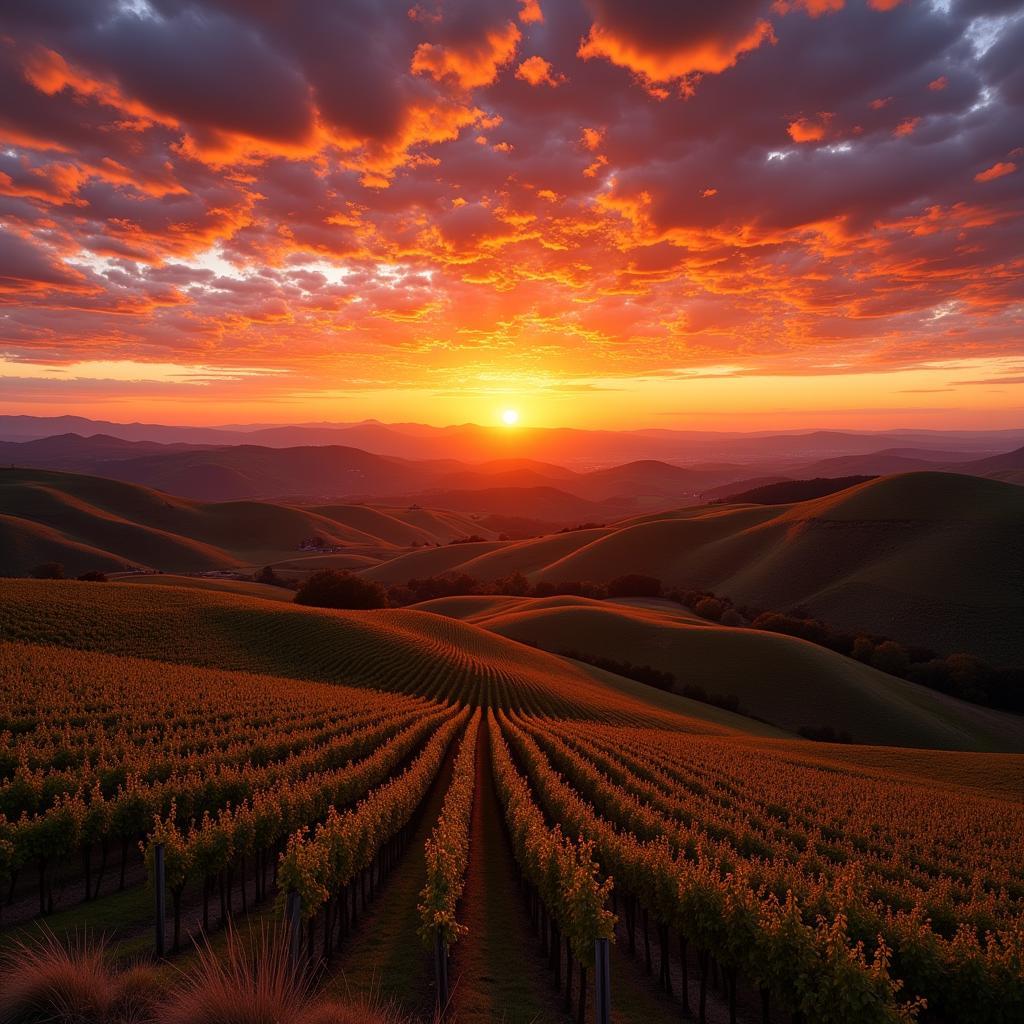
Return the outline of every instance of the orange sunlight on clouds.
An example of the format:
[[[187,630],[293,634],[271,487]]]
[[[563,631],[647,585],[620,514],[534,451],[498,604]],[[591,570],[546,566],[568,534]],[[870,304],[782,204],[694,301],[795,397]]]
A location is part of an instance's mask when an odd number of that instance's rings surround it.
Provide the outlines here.
[[[695,7],[684,19],[671,0],[424,0],[420,3],[312,4],[302,19],[280,6],[198,0],[182,6],[52,0],[46,16],[20,5],[0,13],[0,410],[175,419],[392,418],[496,423],[506,407],[545,424],[644,426],[795,423],[1006,424],[1021,419],[1022,217],[1019,62],[1024,26],[995,3],[922,5],[881,0],[731,0]]]

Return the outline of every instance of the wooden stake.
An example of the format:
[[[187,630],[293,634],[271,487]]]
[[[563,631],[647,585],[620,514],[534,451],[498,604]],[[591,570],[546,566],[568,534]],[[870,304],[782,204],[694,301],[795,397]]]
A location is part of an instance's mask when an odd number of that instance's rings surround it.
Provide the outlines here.
[[[165,928],[166,906],[165,873],[165,855],[164,844],[160,843],[155,845],[154,855],[155,877],[155,953],[158,958],[163,958],[165,954]]]

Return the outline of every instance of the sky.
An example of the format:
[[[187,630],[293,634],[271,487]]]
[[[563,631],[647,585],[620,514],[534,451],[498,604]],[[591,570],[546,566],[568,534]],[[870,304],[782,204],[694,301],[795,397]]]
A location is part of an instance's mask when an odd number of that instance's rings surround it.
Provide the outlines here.
[[[498,423],[509,408],[527,425],[732,429],[821,426],[998,428],[1024,426],[1024,4],[1001,0],[279,0],[5,0],[0,9],[0,412],[188,423],[385,420]]]

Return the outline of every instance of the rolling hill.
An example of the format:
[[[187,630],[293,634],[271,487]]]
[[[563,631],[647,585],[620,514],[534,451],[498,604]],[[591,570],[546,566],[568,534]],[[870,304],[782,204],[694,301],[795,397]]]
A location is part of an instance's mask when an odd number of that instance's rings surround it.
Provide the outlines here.
[[[678,691],[686,685],[700,686],[709,693],[735,694],[746,711],[791,731],[827,725],[846,731],[859,743],[1024,752],[1024,718],[968,704],[890,675],[794,637],[709,623],[668,602],[612,602],[573,597],[540,598],[482,597],[441,598],[414,607],[460,619],[555,653],[569,651],[657,668],[674,674]]]
[[[837,628],[889,636],[944,653],[967,651],[999,665],[1024,665],[1019,626],[1024,617],[1024,492],[1017,486],[983,478],[933,472],[879,478],[818,498],[790,504],[698,506],[628,518],[609,527],[517,541],[478,554],[453,550],[439,557],[435,568],[491,580],[519,570],[535,581],[606,581],[627,573],[644,573],[683,589],[707,589],[761,609],[785,611],[800,606]],[[401,556],[368,571],[374,578],[395,583],[415,574]]]
[[[140,486],[102,478],[42,470],[2,469],[0,473],[0,575],[24,575],[41,562],[59,561],[74,575],[92,569],[115,571],[130,567],[188,571],[223,569],[297,557],[300,542],[317,535],[328,545],[353,546],[352,554],[373,555],[373,562],[410,545],[446,542],[474,532],[491,534],[467,518],[424,509],[392,510],[357,506],[329,506],[319,510],[253,501],[206,503],[174,497]]]
[[[675,517],[647,517],[625,521],[607,535],[581,544],[576,550],[532,573],[534,578],[552,580],[607,580],[626,572],[646,573],[683,588],[705,588],[764,609],[785,610],[800,605],[838,628],[873,632],[945,652],[966,650],[999,664],[1024,664],[1018,629],[1024,618],[1024,490],[1003,482],[943,473],[916,473],[878,479],[822,498],[790,505],[714,507]]]
[[[697,720],[691,728],[715,734],[758,733],[766,736],[783,735],[777,730],[721,710],[528,647],[468,623],[418,610],[400,609],[366,612],[338,612],[195,588],[67,581],[0,580],[0,640],[59,646],[174,663],[400,691],[474,703],[495,703],[539,711],[556,706],[571,717],[612,716],[625,721],[672,726],[680,715]]]

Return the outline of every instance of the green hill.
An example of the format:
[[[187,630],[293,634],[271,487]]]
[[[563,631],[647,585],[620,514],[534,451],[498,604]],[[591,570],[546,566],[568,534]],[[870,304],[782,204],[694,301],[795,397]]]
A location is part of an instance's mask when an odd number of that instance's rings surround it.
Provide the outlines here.
[[[674,726],[685,715],[686,728],[718,733],[754,732],[775,737],[782,733],[705,705],[528,647],[468,623],[413,609],[339,612],[193,588],[68,581],[0,580],[0,640],[47,644],[183,664],[416,693],[444,699],[493,704],[542,712]]]
[[[414,544],[436,544],[477,532],[493,537],[464,516],[425,509],[388,510],[364,506],[329,506],[317,509],[255,501],[204,502],[184,499],[133,484],[63,472],[12,468],[0,470],[0,574],[20,576],[44,561],[61,561],[72,576],[93,569],[112,571],[133,567],[189,572],[255,565],[298,558],[301,541],[319,535],[327,546],[344,546],[352,567],[363,568]]]
[[[386,583],[403,583],[412,578],[422,578],[460,572],[464,564],[471,561],[478,556],[504,547],[504,542],[494,541],[449,544],[439,548],[427,548],[404,553],[361,572],[367,578]]]
[[[762,631],[721,626],[691,617],[665,602],[622,603],[571,597],[541,598],[458,597],[425,602],[416,608],[446,614],[550,651],[572,651],[660,669],[674,674],[678,689],[691,684],[712,692],[737,695],[744,710],[796,733],[801,726],[828,726],[849,732],[857,742],[958,750],[1024,751],[1024,718],[969,704],[887,674],[800,639]]]
[[[624,522],[612,533],[584,545],[533,574],[538,580],[607,580],[626,572],[653,574],[672,586],[708,589],[763,609],[784,610],[801,605],[837,628],[877,633],[944,652],[965,650],[999,664],[1024,664],[1024,647],[1018,639],[1024,615],[1024,490],[1007,483],[946,473],[915,473],[874,480],[820,499],[780,506],[731,506],[691,510],[684,516],[647,517]]]

